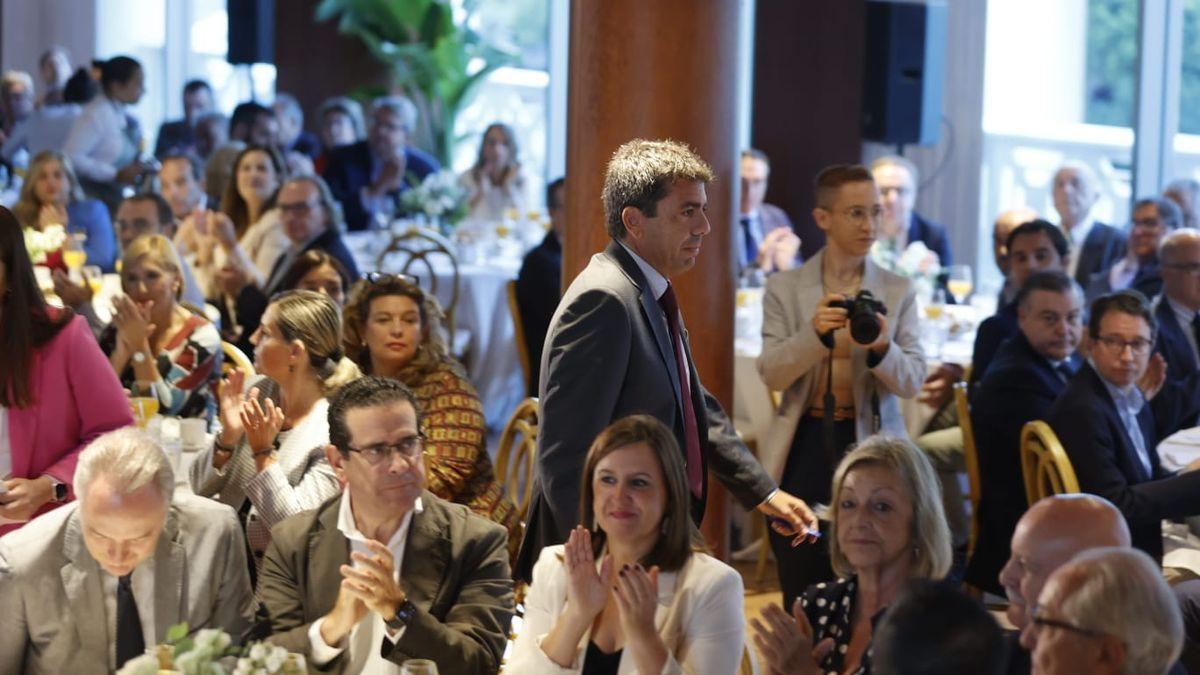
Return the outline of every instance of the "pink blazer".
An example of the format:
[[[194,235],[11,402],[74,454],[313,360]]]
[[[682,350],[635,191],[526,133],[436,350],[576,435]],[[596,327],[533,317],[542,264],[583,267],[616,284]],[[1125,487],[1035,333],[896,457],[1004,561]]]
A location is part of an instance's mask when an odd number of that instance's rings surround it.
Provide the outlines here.
[[[8,413],[12,475],[21,478],[35,478],[46,473],[67,485],[72,486],[78,456],[83,447],[101,434],[133,423],[130,406],[120,383],[82,316],[75,316],[53,339],[34,353],[34,364],[31,370],[31,387],[35,403],[28,408],[9,408]],[[38,511],[38,515],[59,505],[51,502]],[[19,526],[0,526],[1,535]],[[75,498],[72,487],[68,498]]]

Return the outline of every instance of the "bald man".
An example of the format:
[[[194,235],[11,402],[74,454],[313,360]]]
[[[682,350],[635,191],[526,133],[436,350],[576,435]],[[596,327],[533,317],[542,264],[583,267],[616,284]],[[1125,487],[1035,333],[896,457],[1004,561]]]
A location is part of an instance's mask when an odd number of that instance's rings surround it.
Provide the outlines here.
[[[1073,161],[1064,164],[1054,175],[1052,189],[1054,206],[1060,217],[1060,226],[1068,236],[1072,250],[1079,252],[1068,261],[1068,274],[1074,277],[1081,287],[1086,288],[1093,275],[1107,271],[1126,254],[1126,234],[1119,229],[1096,221],[1092,214],[1092,210],[1100,195],[1098,178],[1088,165]]]
[[[1008,279],[1009,265],[1007,243],[1009,235],[1020,225],[1039,218],[1037,212],[1027,207],[1022,207],[1003,211],[999,214],[994,222],[993,231],[993,253],[996,266],[1005,278],[998,301],[997,307],[1002,307],[1010,303],[1015,297],[1018,289],[1011,286]]]
[[[1177,380],[1200,378],[1200,352],[1197,347],[1200,342],[1200,230],[1185,228],[1170,233],[1161,241],[1159,255],[1163,285],[1162,296],[1158,299],[1154,314],[1160,326],[1156,349],[1162,354],[1168,365],[1168,377]]]

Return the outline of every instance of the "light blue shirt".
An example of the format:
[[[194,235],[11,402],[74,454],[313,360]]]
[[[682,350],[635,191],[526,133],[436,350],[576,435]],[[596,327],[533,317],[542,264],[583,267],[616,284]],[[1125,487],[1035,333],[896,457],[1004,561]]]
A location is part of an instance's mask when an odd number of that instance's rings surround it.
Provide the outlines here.
[[[1139,460],[1148,478],[1153,478],[1152,464],[1146,444],[1137,419],[1138,414],[1145,405],[1146,401],[1140,389],[1135,385],[1131,385],[1123,389],[1116,387],[1101,376],[1100,378],[1114,403],[1127,435],[1134,447]],[[1091,367],[1095,368],[1094,362]]]

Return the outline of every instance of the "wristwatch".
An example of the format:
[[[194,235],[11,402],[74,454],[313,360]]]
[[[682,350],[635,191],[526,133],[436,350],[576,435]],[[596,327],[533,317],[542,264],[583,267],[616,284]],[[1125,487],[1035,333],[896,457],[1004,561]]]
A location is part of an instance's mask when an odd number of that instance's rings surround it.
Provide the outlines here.
[[[55,503],[60,503],[65,501],[68,496],[68,490],[67,485],[59,481],[52,476],[44,474],[50,481],[52,486],[53,494],[51,501]]]
[[[398,607],[394,616],[385,621],[386,626],[393,631],[398,631],[404,629],[411,622],[415,615],[417,608],[411,601],[406,598]]]
[[[140,364],[146,361],[146,356],[143,352],[139,350],[134,352],[131,357],[132,361],[135,363]]]

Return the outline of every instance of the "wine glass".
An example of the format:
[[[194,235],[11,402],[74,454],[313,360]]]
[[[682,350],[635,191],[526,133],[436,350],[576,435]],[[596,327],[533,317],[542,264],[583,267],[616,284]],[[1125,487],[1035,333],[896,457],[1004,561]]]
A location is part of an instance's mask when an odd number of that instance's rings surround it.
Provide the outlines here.
[[[87,254],[83,247],[83,243],[86,239],[86,235],[80,234],[73,234],[67,238],[64,246],[62,259],[64,263],[73,276],[77,276],[87,260]]]
[[[93,298],[101,292],[103,285],[103,274],[101,268],[95,265],[86,265],[82,267],[82,275],[92,293]]]
[[[438,675],[438,670],[436,665],[432,660],[422,659],[407,659],[402,666],[401,675]]]
[[[957,304],[963,304],[973,289],[973,279],[970,266],[962,264],[953,265],[948,268],[948,279],[947,286],[950,292],[954,297]]]

